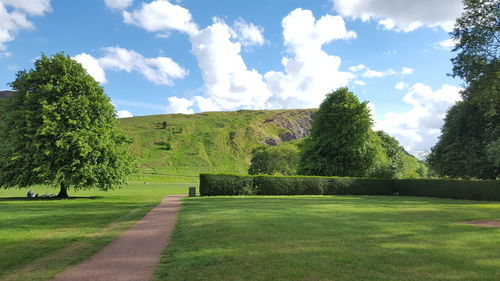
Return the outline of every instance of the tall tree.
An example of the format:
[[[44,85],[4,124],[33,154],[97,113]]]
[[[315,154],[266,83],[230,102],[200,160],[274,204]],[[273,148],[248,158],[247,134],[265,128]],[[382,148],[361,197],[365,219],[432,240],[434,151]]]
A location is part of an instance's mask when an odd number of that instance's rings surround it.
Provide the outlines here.
[[[367,176],[380,159],[384,157],[382,148],[380,144],[380,140],[372,130],[372,121],[366,101],[361,103],[355,95],[346,88],[341,88],[328,94],[316,114],[312,125],[310,137],[304,139],[299,167],[299,174],[329,176]]]
[[[466,88],[462,91],[463,101],[458,103],[449,110],[442,129],[442,135],[429,156],[429,165],[440,174],[455,177],[494,178],[500,176],[500,169],[495,151],[496,144],[500,139],[500,63],[499,59],[500,51],[500,2],[496,0],[464,0],[464,13],[457,20],[451,36],[456,43],[454,50],[458,54],[452,59],[453,67],[453,76],[462,78],[466,84]]]
[[[128,139],[117,129],[115,111],[103,89],[85,70],[80,64],[61,53],[60,53],[50,57],[44,55],[36,61],[34,69],[17,72],[17,79],[10,84],[15,92],[13,96],[5,102],[0,110],[0,137],[3,143],[0,149],[0,188],[25,187],[37,184],[51,185],[60,187],[59,197],[68,197],[68,188],[76,189],[97,188],[103,190],[113,189],[123,184],[128,174],[132,172],[132,159],[127,150]]]
[[[464,12],[456,21],[454,29],[450,36],[457,43],[452,51],[457,52],[456,57],[452,59],[453,67],[453,76],[457,76],[470,83],[480,78],[487,73],[498,71],[500,50],[500,2],[497,0],[463,0],[464,8]]]

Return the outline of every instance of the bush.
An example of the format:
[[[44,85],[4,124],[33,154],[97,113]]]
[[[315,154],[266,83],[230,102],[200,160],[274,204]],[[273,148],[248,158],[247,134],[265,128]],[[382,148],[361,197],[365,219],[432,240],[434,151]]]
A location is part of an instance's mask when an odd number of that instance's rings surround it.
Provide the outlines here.
[[[324,190],[324,195],[392,195],[396,192],[393,188],[393,184],[394,180],[388,179],[375,179],[353,178],[330,178],[329,181]]]
[[[300,177],[262,176],[254,176],[254,186],[257,195],[322,195],[324,186],[328,183],[328,178],[320,177]]]
[[[253,190],[253,178],[250,176],[226,175],[220,174],[216,175],[208,174],[200,174],[200,192],[201,196],[207,196],[230,195],[230,196],[237,195],[251,195],[255,193]]]
[[[245,176],[218,174],[200,174],[200,192],[201,196],[234,195],[377,195],[388,196],[396,194],[408,196],[418,196],[460,199],[500,201],[500,181],[443,180],[421,179],[381,179],[326,177],[284,176]]]
[[[398,191],[400,195],[414,196],[433,197],[475,200],[481,200],[500,201],[500,181],[490,180],[485,181],[459,180],[424,179],[402,179],[395,182]]]

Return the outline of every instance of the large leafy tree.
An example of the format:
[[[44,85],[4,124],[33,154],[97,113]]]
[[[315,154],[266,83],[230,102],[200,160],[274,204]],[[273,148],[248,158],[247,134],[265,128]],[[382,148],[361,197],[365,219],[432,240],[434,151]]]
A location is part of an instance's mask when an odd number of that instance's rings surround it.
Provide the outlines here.
[[[256,148],[252,154],[251,162],[248,173],[253,175],[257,174],[278,175],[284,175],[284,176],[296,174],[298,164],[300,157],[299,149],[296,144],[290,143],[282,143],[276,146],[265,146]]]
[[[123,184],[128,174],[132,172],[132,159],[127,150],[128,139],[117,129],[115,111],[103,89],[83,68],[80,64],[61,53],[60,53],[50,57],[44,55],[36,61],[34,69],[18,72],[16,80],[10,84],[15,92],[13,96],[5,102],[0,110],[0,136],[2,143],[0,150],[0,187],[25,187],[37,184],[51,185],[60,187],[59,197],[68,197],[68,188],[76,189],[97,188],[103,190],[113,189]]]
[[[481,78],[486,73],[498,71],[500,50],[500,2],[497,0],[463,0],[464,8],[464,12],[456,21],[454,29],[451,35],[456,44],[453,51],[457,52],[456,57],[452,59],[453,67],[453,76],[457,76],[469,83]]]
[[[439,142],[433,147],[428,163],[440,174],[455,177],[494,178],[500,175],[500,169],[495,148],[500,140],[500,66],[499,58],[500,52],[500,2],[496,0],[464,0],[464,13],[457,19],[454,30],[450,35],[457,43],[454,50],[458,54],[452,59],[453,67],[453,76],[462,78],[466,84],[466,88],[462,91],[463,101],[455,105],[448,112]]]
[[[384,157],[383,149],[380,144],[380,140],[372,130],[372,119],[366,102],[360,102],[356,96],[346,88],[341,88],[328,94],[316,114],[312,125],[310,137],[304,139],[299,167],[299,174],[327,176],[367,176]]]

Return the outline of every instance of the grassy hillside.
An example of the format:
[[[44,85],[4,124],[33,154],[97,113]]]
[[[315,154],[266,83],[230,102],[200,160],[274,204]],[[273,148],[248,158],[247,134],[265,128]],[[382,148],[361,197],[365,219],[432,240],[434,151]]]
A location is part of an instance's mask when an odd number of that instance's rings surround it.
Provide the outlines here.
[[[267,143],[280,142],[282,138],[287,140],[302,137],[305,129],[310,123],[311,116],[315,110],[291,110],[257,111],[242,110],[235,112],[213,112],[188,115],[181,114],[163,115],[158,115],[120,119],[118,124],[134,141],[130,148],[137,157],[139,167],[137,175],[133,179],[148,181],[180,179],[181,180],[196,179],[200,172],[247,173],[251,152],[255,147]]]

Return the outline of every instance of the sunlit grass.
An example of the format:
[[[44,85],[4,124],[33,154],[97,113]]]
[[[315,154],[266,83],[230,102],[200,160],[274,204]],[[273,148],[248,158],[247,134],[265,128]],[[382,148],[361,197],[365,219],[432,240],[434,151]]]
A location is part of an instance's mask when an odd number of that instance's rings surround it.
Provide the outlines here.
[[[125,186],[121,189],[107,192],[101,192],[94,190],[74,192],[70,190],[70,196],[82,198],[62,200],[25,200],[27,189],[0,190],[0,280],[44,280],[52,276],[69,265],[83,261],[115,238],[139,219],[160,202],[164,196],[175,194],[187,194],[189,186],[194,184],[142,184],[136,183]],[[55,194],[58,190],[39,186],[31,188],[38,194]]]
[[[500,203],[421,198],[397,197],[338,196],[334,197],[307,196],[283,197],[245,197],[185,198],[173,239],[163,254],[161,264],[156,273],[156,280],[375,280],[500,280],[500,229],[478,227],[459,223],[465,220],[482,219],[500,219]]]

